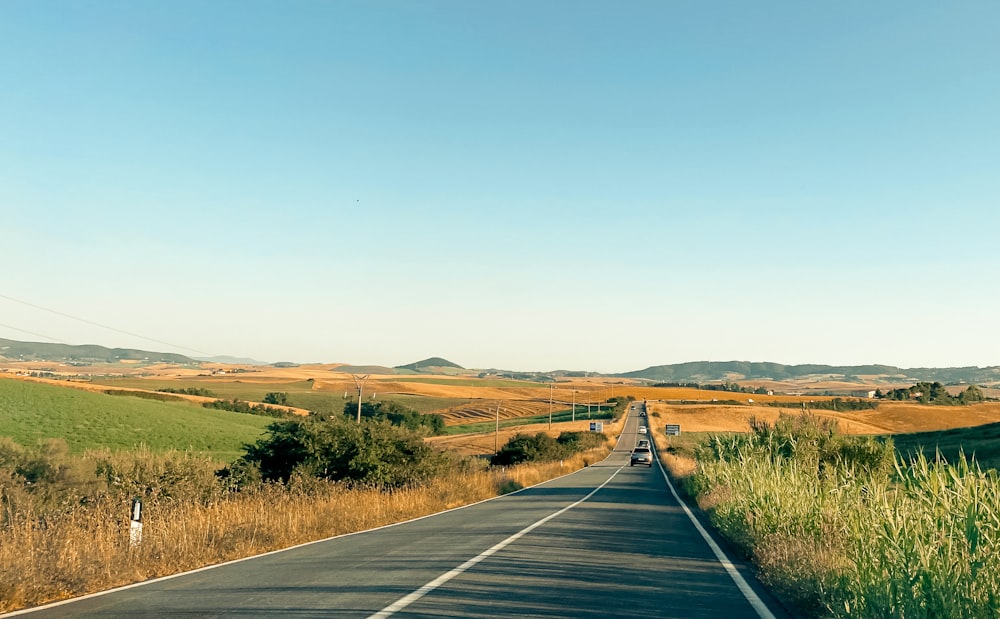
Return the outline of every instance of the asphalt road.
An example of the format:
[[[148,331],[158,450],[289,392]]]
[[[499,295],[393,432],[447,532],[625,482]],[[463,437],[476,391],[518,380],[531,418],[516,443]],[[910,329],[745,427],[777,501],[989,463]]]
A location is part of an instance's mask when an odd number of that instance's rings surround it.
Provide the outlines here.
[[[639,406],[631,412],[618,448],[607,460],[562,478],[508,496],[399,525],[333,539],[251,559],[150,582],[31,611],[32,619],[67,617],[247,617],[563,617],[567,618],[722,617],[730,619],[784,616],[743,566],[726,568],[672,494],[659,468],[629,467],[628,457],[640,419]]]

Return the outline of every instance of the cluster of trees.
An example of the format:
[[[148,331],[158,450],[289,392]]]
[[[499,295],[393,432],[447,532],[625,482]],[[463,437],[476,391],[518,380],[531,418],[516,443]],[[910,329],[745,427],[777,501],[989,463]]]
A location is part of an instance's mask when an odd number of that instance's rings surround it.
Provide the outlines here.
[[[384,421],[366,421],[360,424],[343,417],[323,418],[313,416],[274,422],[267,427],[268,434],[253,444],[245,446],[245,454],[231,465],[220,471],[219,475],[238,488],[264,481],[286,483],[295,475],[345,482],[390,489],[423,483],[442,473],[450,461],[449,455],[429,447],[419,432]]]
[[[984,401],[985,397],[981,389],[974,385],[969,386],[957,396],[952,396],[941,382],[919,382],[908,388],[896,388],[883,394],[879,388],[875,393],[875,399],[881,399],[903,401],[915,399],[921,404],[944,405],[965,405]]]
[[[160,392],[208,397],[216,397],[216,394],[205,388],[193,387],[186,388],[166,388],[156,389]]]
[[[873,410],[878,408],[879,403],[875,401],[864,399],[844,399],[836,397],[829,400],[802,402],[802,409],[823,410],[830,410],[840,412],[866,410]],[[789,406],[787,402],[772,402],[767,405],[774,407],[785,408]]]
[[[125,389],[106,389],[102,391],[106,395],[116,396],[133,397],[150,400],[167,402],[176,401],[183,401],[183,399],[166,393],[138,391]]]
[[[760,387],[742,386],[735,382],[725,381],[721,383],[700,384],[695,382],[665,382],[655,383],[653,387],[682,387],[700,389],[705,390],[767,395],[768,391],[766,387]]]
[[[264,395],[263,402],[266,404],[270,404],[290,406],[289,400],[287,392],[270,392]]]
[[[631,403],[636,400],[634,396],[628,395],[630,396],[615,396],[607,399],[607,403],[612,404],[611,418],[615,420],[619,419],[628,409]]]
[[[253,404],[238,399],[228,400],[221,399],[210,402],[206,402],[201,405],[206,408],[218,409],[247,414],[251,414],[272,417],[284,417],[288,416],[288,412],[283,409],[276,408],[262,404]]]
[[[491,459],[491,464],[504,466],[535,461],[539,462],[560,460],[578,452],[600,446],[608,439],[604,433],[590,432],[571,432],[567,431],[554,438],[542,432],[535,435],[520,433],[511,438]]]
[[[377,421],[386,421],[392,425],[403,427],[413,430],[421,430],[436,435],[443,434],[446,425],[443,417],[436,414],[425,414],[394,401],[376,401],[362,402],[361,409],[361,415],[362,419]],[[349,400],[344,407],[344,415],[352,419],[356,418],[358,409],[357,400]]]

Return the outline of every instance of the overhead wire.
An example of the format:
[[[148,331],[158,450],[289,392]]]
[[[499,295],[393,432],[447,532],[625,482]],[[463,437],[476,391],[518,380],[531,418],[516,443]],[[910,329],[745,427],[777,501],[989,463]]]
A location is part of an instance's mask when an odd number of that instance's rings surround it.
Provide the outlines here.
[[[33,308],[51,313],[60,316],[129,336],[138,338],[159,344],[198,353],[204,355],[211,356],[212,353],[142,335],[69,314],[61,311],[45,307],[0,293],[1,298]],[[59,338],[54,338],[14,327],[6,325],[2,325],[17,331],[47,338],[59,342]]]
[[[1,327],[42,338],[48,339],[60,344],[65,344],[67,343],[62,341],[58,338],[56,338],[42,334],[36,332],[30,331],[2,323],[0,323],[0,327]]]

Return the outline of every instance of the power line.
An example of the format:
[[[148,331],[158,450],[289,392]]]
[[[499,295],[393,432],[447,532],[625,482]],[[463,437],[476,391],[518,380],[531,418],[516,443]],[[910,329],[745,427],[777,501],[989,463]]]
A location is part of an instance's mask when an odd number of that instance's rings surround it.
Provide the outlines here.
[[[23,305],[48,312],[53,314],[112,331],[175,348],[186,350],[198,353],[203,355],[212,356],[212,353],[184,346],[145,336],[93,321],[68,314],[63,312],[11,297],[0,293],[0,298],[15,302]],[[59,341],[58,338],[53,338],[46,336],[41,336],[51,340]],[[18,331],[30,333],[21,329],[10,327]]]
[[[67,344],[58,338],[57,338],[34,332],[22,329],[6,324],[0,323],[0,327],[2,327],[23,333],[51,340],[57,343],[62,344]]]

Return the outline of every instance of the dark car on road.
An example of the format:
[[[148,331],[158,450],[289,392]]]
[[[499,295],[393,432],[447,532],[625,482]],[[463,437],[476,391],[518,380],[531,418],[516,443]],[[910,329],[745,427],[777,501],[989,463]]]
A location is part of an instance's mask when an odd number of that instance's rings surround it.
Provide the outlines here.
[[[652,464],[652,455],[649,448],[641,447],[637,447],[632,451],[630,459],[630,466],[634,466],[637,464],[644,464],[651,468]]]

